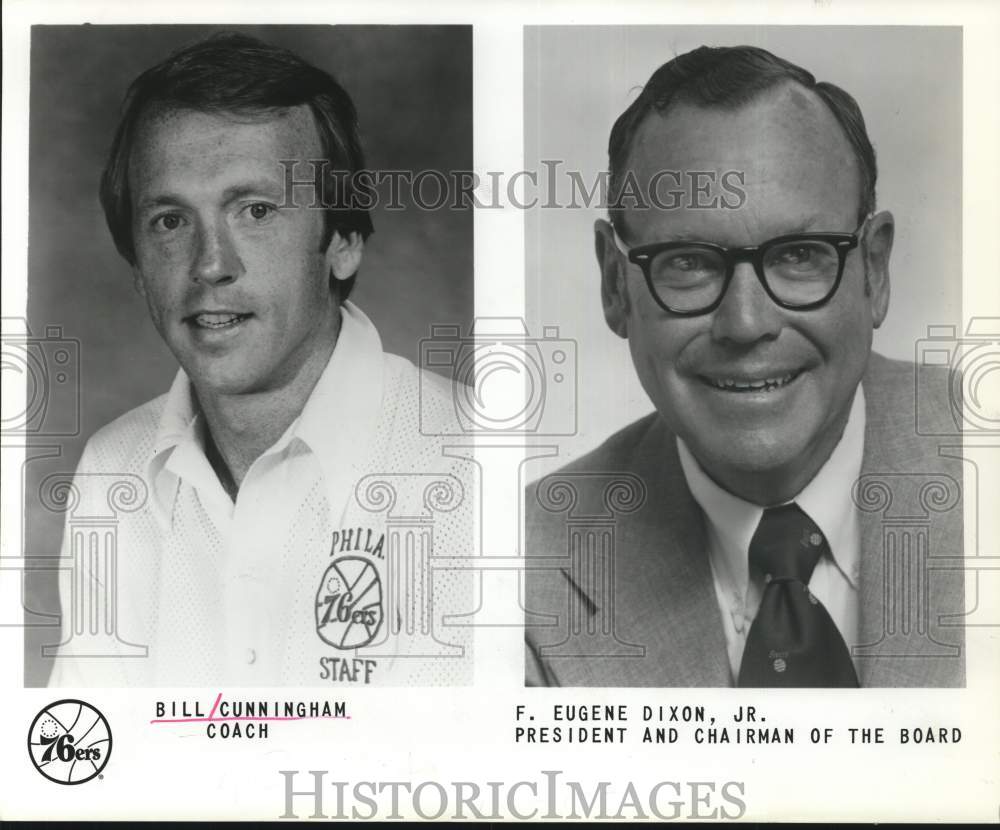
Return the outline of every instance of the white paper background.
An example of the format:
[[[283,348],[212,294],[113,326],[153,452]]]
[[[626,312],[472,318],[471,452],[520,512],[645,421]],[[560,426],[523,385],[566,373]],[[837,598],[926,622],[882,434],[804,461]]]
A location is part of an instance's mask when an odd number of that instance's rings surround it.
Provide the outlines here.
[[[657,781],[744,781],[745,819],[997,820],[1000,730],[996,628],[969,630],[968,689],[956,691],[755,692],[728,690],[522,690],[521,633],[512,627],[478,630],[476,687],[452,690],[298,689],[263,695],[294,698],[341,697],[348,701],[349,721],[276,724],[268,741],[209,742],[195,728],[150,727],[154,700],[199,699],[208,707],[219,690],[89,690],[80,695],[105,712],[116,741],[104,778],[76,787],[55,786],[38,775],[27,758],[25,737],[33,716],[45,705],[72,692],[21,689],[21,631],[15,627],[0,628],[3,698],[0,710],[0,818],[277,818],[285,809],[281,768],[303,771],[325,769],[328,780],[495,781],[543,781],[542,770],[559,770],[591,791],[598,781],[634,781],[641,792]],[[134,3],[34,5],[5,3],[3,67],[3,306],[5,316],[24,314],[26,265],[28,26],[31,22],[177,22],[180,16],[195,22],[474,22],[476,168],[517,171],[523,167],[522,24],[608,23],[743,23],[964,25],[964,314],[1000,313],[996,251],[998,171],[997,167],[1000,12],[985,2],[874,7],[857,3],[775,3],[749,8],[741,4],[547,5],[509,3],[474,9],[462,4],[281,4],[277,6],[213,3],[140,6]],[[542,721],[553,702],[644,704],[702,704],[721,719],[739,704],[757,704],[772,725],[799,727],[800,741],[792,747],[640,746],[515,745],[515,705],[523,704]],[[524,215],[517,210],[476,213],[476,303],[479,316],[523,315]],[[958,746],[849,747],[842,737],[828,747],[812,747],[808,727],[883,726],[890,737],[900,725],[959,726],[965,738]],[[3,556],[20,555],[19,453],[5,447],[2,457]],[[484,506],[497,526],[517,521],[516,487]],[[20,604],[18,571],[0,570],[0,608],[8,611]],[[995,490],[980,501],[980,545],[997,540],[988,505],[997,504]],[[995,576],[978,601],[989,618],[1000,620]],[[310,815],[309,804],[297,801],[299,817]]]

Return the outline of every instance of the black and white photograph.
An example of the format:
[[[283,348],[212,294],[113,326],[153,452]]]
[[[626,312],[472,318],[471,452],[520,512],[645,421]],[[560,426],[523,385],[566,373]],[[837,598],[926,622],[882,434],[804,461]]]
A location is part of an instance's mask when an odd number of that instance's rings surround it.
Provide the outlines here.
[[[862,0],[771,0],[766,4],[685,0],[505,0],[499,3],[202,0],[165,6],[122,0],[4,0],[2,36],[0,516],[0,821],[397,822],[996,822],[1000,782],[1000,273],[992,240],[1000,223],[1000,6],[988,0],[883,4]]]
[[[32,35],[28,353],[47,373],[46,398],[27,411],[28,461],[25,467],[26,545],[36,559],[26,587],[26,685],[174,686],[224,682],[253,685],[469,683],[470,645],[463,630],[440,631],[442,616],[471,610],[466,578],[431,572],[426,556],[469,549],[473,492],[466,463],[442,456],[440,436],[454,419],[449,370],[420,371],[420,343],[439,323],[467,327],[473,314],[472,209],[448,205],[430,211],[405,186],[422,173],[472,167],[471,29],[467,26],[139,26],[35,26]],[[45,556],[74,562],[73,570],[53,570]],[[416,548],[398,546],[413,532],[421,536]],[[396,191],[383,186],[395,170]]]
[[[526,30],[526,157],[552,172],[554,209],[527,212],[526,304],[532,317],[578,342],[579,429],[526,494],[526,556],[565,557],[566,566],[527,570],[526,684],[559,686],[836,687],[962,686],[965,682],[962,573],[933,565],[963,552],[962,458],[940,452],[962,429],[962,398],[954,395],[948,351],[961,348],[962,44],[960,28],[809,27],[545,27]]]

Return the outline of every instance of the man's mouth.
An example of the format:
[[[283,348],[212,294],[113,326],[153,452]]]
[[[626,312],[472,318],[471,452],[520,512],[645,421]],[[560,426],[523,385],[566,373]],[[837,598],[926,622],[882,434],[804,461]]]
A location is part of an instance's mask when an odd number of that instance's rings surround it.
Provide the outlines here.
[[[780,389],[794,382],[802,374],[800,370],[756,378],[716,376],[712,377],[700,376],[702,381],[713,388],[728,392],[739,393],[751,393],[768,392]]]
[[[215,330],[229,328],[237,325],[252,316],[251,314],[244,314],[233,312],[203,312],[192,315],[187,319],[191,324],[201,328],[211,329]]]

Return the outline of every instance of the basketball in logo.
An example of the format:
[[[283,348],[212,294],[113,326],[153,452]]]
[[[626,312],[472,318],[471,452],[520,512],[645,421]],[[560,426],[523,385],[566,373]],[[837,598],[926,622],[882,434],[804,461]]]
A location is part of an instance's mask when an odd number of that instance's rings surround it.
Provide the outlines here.
[[[323,641],[338,649],[355,649],[369,644],[374,641],[381,627],[384,617],[381,579],[374,563],[359,557],[343,557],[334,561],[326,570],[321,580],[316,599],[316,620],[317,632]]]
[[[62,784],[81,784],[94,778],[103,770],[110,756],[112,742],[111,733],[107,720],[96,708],[80,700],[68,699],[52,703],[36,715],[29,730],[28,747],[32,762],[41,774],[51,781]]]

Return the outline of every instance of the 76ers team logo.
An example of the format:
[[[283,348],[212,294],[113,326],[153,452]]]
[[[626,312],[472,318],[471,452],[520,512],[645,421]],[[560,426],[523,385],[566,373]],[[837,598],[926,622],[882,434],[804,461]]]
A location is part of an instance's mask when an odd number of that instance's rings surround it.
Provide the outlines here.
[[[316,619],[317,633],[323,641],[337,649],[354,649],[368,645],[374,641],[383,623],[382,586],[378,570],[372,562],[361,558],[348,556],[337,559],[326,570],[322,578],[316,598]]]
[[[74,699],[66,699],[50,704],[35,717],[29,730],[28,747],[32,763],[45,778],[60,784],[81,784],[99,775],[109,760],[112,741],[110,727],[102,713],[86,702]]]

